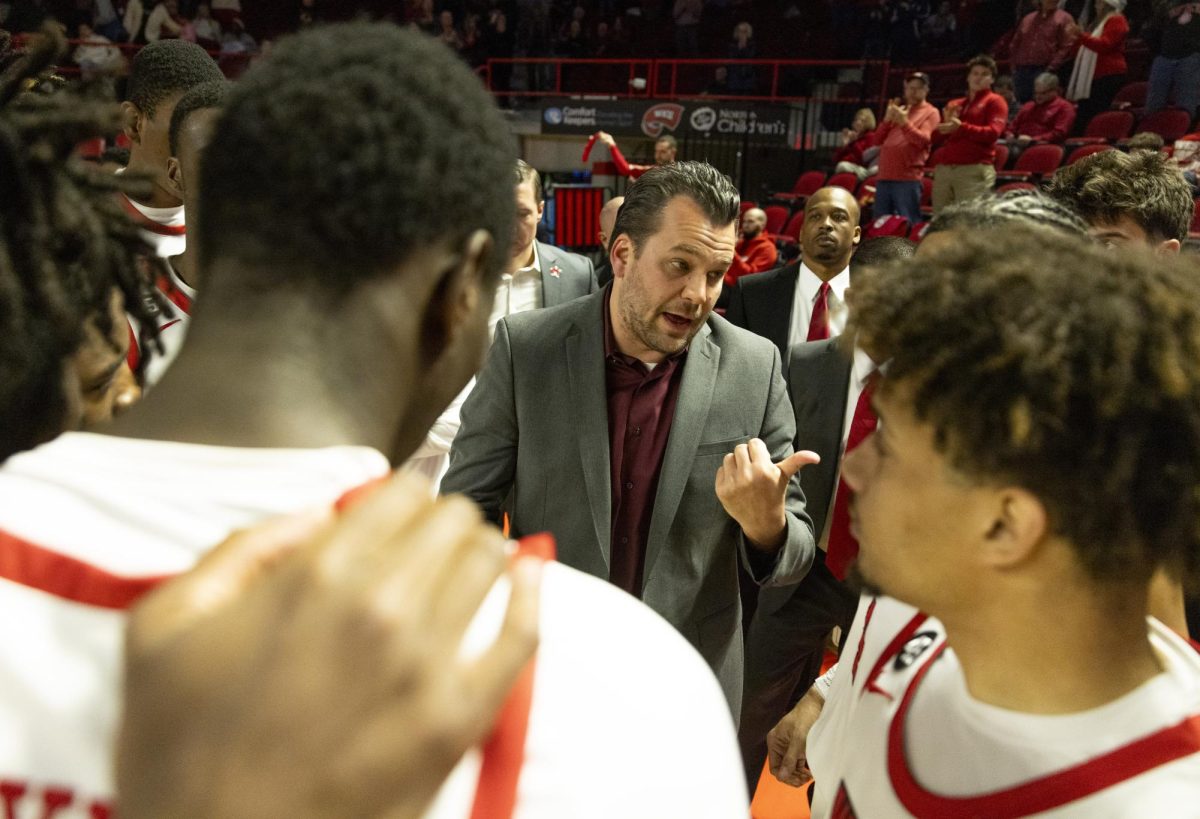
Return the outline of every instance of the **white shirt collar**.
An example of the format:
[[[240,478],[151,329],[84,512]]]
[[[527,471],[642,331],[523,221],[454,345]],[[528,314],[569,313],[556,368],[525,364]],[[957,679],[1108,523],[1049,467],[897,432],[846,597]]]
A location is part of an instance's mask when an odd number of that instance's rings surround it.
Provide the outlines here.
[[[538,244],[535,240],[533,244],[533,259],[531,265],[520,268],[510,275],[514,279],[524,279],[532,276],[536,276],[540,278],[541,273],[540,262],[540,258],[538,250]]]
[[[823,282],[812,269],[802,262],[798,278],[798,290],[808,305],[815,303],[820,287]],[[849,265],[827,282],[829,283],[832,295],[836,297],[839,303],[845,303],[845,293],[850,284]]]
[[[861,347],[856,344],[854,348],[852,371],[852,377],[859,390],[862,390],[871,374],[880,368]]]

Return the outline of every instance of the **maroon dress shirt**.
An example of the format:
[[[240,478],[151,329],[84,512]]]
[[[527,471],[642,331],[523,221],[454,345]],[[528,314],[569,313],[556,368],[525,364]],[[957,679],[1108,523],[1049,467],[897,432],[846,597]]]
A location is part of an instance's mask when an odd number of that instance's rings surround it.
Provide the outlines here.
[[[650,369],[643,362],[619,352],[613,332],[607,294],[604,301],[604,346],[610,447],[612,512],[610,558],[610,582],[637,597],[641,597],[646,546],[660,473],[674,415],[686,353],[686,349]]]

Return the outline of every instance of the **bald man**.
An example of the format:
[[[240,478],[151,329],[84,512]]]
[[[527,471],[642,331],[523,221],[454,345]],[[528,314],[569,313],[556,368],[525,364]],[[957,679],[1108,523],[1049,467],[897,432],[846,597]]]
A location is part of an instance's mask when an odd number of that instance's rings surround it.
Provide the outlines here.
[[[765,212],[759,208],[751,208],[742,215],[740,227],[740,240],[736,246],[734,260],[725,276],[725,285],[732,287],[739,278],[749,274],[767,271],[775,267],[778,259],[778,252],[773,239],[765,230],[767,219]]]
[[[849,284],[849,261],[861,238],[859,205],[850,192],[838,187],[825,187],[813,194],[805,204],[805,219],[800,238],[802,255],[798,261],[780,268],[748,276],[737,281],[731,293],[726,318],[736,325],[774,341],[786,364],[789,350],[795,344],[839,335],[846,324],[845,292]]]
[[[612,268],[608,258],[608,253],[612,232],[618,212],[624,200],[624,196],[616,196],[609,200],[602,208],[599,217],[598,238],[601,246],[603,259],[596,269],[596,273],[599,287],[603,288],[613,277]]]

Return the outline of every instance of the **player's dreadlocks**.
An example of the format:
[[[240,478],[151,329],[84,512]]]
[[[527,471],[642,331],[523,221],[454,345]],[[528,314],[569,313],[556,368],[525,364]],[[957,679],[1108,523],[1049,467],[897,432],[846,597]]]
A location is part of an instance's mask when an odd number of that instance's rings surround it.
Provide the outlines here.
[[[149,182],[103,173],[76,160],[71,153],[78,142],[118,130],[120,112],[116,104],[65,90],[46,91],[46,79],[65,45],[61,35],[49,28],[31,42],[28,53],[14,57],[10,47],[0,55],[0,145],[0,459],[54,436],[63,428],[67,406],[63,374],[64,361],[78,349],[86,322],[94,321],[105,338],[113,328],[110,301],[114,286],[123,294],[126,308],[140,324],[143,351],[156,343],[157,314],[161,308],[155,294],[153,252],[115,202],[115,191],[146,192]]]

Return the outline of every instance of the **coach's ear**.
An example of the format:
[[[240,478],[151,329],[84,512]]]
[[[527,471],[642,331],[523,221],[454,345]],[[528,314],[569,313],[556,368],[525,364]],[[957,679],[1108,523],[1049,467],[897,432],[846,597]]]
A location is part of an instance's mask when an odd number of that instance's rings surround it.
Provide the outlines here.
[[[635,254],[631,237],[625,232],[613,238],[609,251],[611,264],[615,279],[623,279],[632,264]]]
[[[140,144],[141,140],[142,116],[140,109],[131,102],[125,101],[121,103],[121,110],[122,128],[125,135],[135,144]]]
[[[1027,490],[1017,487],[1003,487],[995,491],[991,504],[992,513],[983,542],[983,562],[991,568],[1001,570],[1012,568],[1031,559],[1048,535],[1048,516],[1045,508],[1039,499]]]

